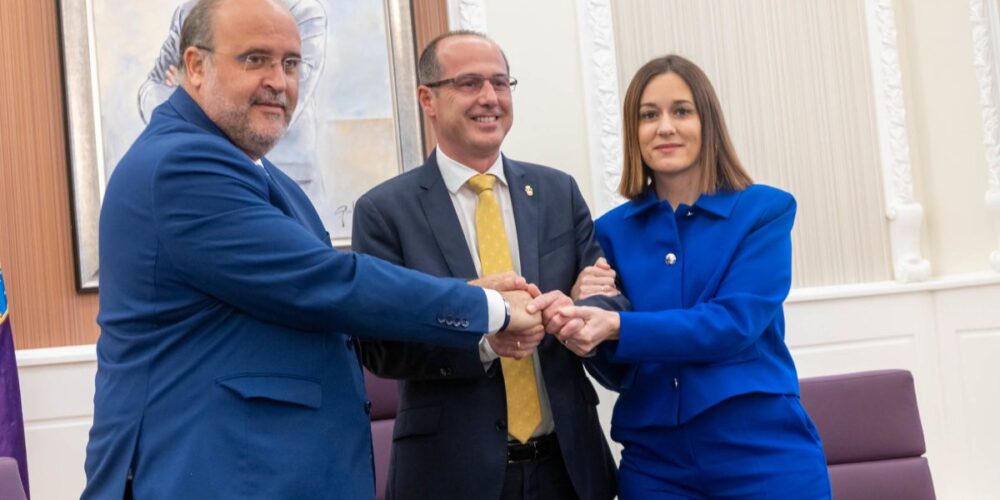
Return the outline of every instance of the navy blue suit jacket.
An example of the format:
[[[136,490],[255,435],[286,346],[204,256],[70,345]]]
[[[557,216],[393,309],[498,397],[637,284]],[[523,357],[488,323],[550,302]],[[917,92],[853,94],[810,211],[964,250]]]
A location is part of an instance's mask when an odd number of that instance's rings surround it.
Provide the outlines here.
[[[500,496],[506,465],[506,407],[503,378],[497,361],[485,372],[476,345],[453,349],[422,343],[363,342],[363,358],[366,366],[378,376],[401,379],[400,405],[394,431],[388,489],[390,499],[496,499]],[[476,269],[448,191],[433,154],[424,165],[388,181],[361,197],[356,205],[352,239],[355,250],[434,275],[476,279]],[[590,213],[573,178],[558,170],[503,158],[517,231],[522,276],[545,291],[558,289],[568,294],[579,272],[602,255],[596,240]],[[615,467],[597,417],[598,396],[585,374],[580,359],[548,335],[538,349],[557,434],[569,476],[580,498],[587,500],[609,499],[615,495]],[[593,304],[618,309],[627,308],[628,302],[622,296],[612,299],[597,297]],[[531,185],[532,197],[525,190]]]
[[[118,165],[108,185],[100,218],[100,327],[94,420],[87,449],[85,499],[121,499],[130,471],[136,499],[302,498],[359,499],[375,497],[369,418],[354,334],[375,338],[418,340],[474,350],[488,322],[484,292],[459,281],[436,279],[365,256],[334,251],[314,209],[296,183],[268,162],[258,166],[224,136],[183,89],[156,110],[150,123]]]

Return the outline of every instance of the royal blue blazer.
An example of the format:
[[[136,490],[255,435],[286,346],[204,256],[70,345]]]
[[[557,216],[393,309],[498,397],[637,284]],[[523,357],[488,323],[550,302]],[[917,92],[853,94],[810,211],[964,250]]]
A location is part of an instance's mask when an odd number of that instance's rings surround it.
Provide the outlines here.
[[[632,303],[633,312],[621,312],[620,340],[602,345],[595,360],[602,384],[621,393],[613,414],[612,429],[680,425],[727,398],[748,393],[799,394],[796,370],[784,340],[783,303],[791,287],[791,232],[797,203],[790,194],[768,186],[753,185],[742,191],[702,195],[692,206],[682,205],[675,211],[650,188],[638,198],[613,209],[596,222],[597,237],[621,281],[622,290]]]
[[[371,499],[375,496],[369,410],[354,335],[377,339],[420,341],[473,350],[488,326],[484,292],[457,279],[436,279],[368,256],[334,251],[317,214],[300,187],[268,161],[257,166],[221,132],[182,88],[155,111],[150,123],[118,165],[107,187],[100,218],[100,330],[94,416],[85,464],[87,484],[83,499],[121,499],[131,474],[135,499]]]

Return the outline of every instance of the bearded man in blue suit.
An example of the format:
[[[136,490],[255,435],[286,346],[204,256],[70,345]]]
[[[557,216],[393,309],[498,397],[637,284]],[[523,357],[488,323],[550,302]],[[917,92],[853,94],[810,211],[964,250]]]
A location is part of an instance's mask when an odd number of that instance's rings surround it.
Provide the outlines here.
[[[87,450],[85,499],[204,499],[243,498],[277,499],[328,498],[363,499],[375,496],[368,409],[354,334],[388,340],[416,340],[460,348],[477,346],[484,333],[500,336],[541,329],[541,319],[523,289],[500,293],[470,286],[459,280],[436,279],[373,258],[334,251],[317,214],[300,187],[263,157],[283,134],[297,102],[300,42],[292,14],[274,0],[202,0],[189,14],[181,33],[184,85],[155,111],[149,125],[124,157],[109,182],[100,219],[101,297],[94,421]]]

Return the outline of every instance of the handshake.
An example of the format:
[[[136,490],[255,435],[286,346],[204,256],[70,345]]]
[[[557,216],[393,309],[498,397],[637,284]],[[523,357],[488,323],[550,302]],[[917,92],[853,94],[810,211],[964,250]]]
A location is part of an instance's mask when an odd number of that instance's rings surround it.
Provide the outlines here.
[[[555,335],[568,349],[581,356],[586,356],[604,340],[617,338],[619,319],[617,312],[591,307],[574,306],[574,301],[597,295],[615,296],[619,294],[615,284],[615,272],[602,257],[595,264],[587,267],[580,273],[569,297],[558,289],[543,294],[538,287],[513,272],[492,275],[468,282],[470,284],[499,291],[511,306],[511,318],[506,330],[485,336],[489,345],[499,356],[520,359],[531,355],[544,338],[545,333]]]

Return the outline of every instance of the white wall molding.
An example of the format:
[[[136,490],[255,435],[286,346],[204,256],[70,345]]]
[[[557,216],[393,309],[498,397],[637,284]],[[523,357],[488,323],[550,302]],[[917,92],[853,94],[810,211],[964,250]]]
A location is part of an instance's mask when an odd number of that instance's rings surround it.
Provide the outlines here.
[[[923,208],[914,196],[912,167],[910,157],[898,46],[893,0],[865,0],[869,39],[869,48],[882,168],[886,215],[889,221],[889,227],[894,275],[897,281],[906,283],[924,281],[930,276],[930,263],[922,256],[921,243]]]
[[[487,34],[486,13],[485,0],[448,0],[449,26],[451,30],[471,30]]]
[[[616,192],[622,171],[622,120],[613,23],[610,0],[577,0],[578,29],[585,107],[589,142],[592,186],[594,197],[593,211],[596,217],[624,201]]]
[[[1000,286],[1000,277],[990,271],[980,273],[956,274],[934,278],[918,283],[901,283],[893,281],[873,282],[858,284],[798,288],[791,290],[786,302],[787,304],[857,298],[869,298],[886,295],[893,295],[962,289],[986,286]]]
[[[88,345],[83,345],[59,347],[16,350],[16,357],[18,368],[33,366],[51,365],[82,362],[96,362],[96,345],[92,344]]]
[[[1000,273],[1000,118],[997,107],[1000,100],[1000,69],[998,69],[1000,52],[1000,13],[995,2],[991,0],[969,0],[973,39],[974,61],[979,90],[984,136],[984,145],[987,167],[987,190],[985,196],[986,207],[991,218],[997,238],[998,247],[991,252],[990,259],[993,270]]]

